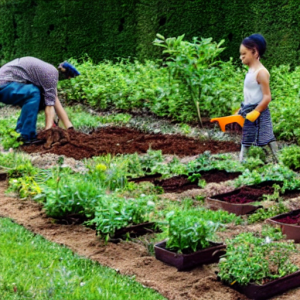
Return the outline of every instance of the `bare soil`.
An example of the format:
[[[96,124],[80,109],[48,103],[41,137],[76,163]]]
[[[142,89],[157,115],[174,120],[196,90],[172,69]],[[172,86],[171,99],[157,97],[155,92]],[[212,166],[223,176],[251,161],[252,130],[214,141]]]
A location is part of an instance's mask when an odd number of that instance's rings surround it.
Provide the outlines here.
[[[59,155],[63,155],[74,158],[78,160],[95,156],[104,155],[109,153],[113,155],[119,154],[146,153],[149,148],[153,150],[161,150],[163,154],[167,154],[178,155],[179,157],[197,155],[209,150],[213,154],[218,153],[235,152],[240,150],[240,144],[229,141],[220,141],[208,140],[202,141],[199,139],[177,135],[169,135],[145,133],[137,130],[124,127],[104,127],[88,134],[72,130],[67,131],[60,128],[55,128],[45,131],[38,132],[38,139],[44,139],[48,142],[40,145],[35,145],[23,146],[22,150],[28,153],[34,153],[38,152],[42,154],[51,153]]]
[[[149,178],[155,184],[153,185],[159,186],[163,188],[164,192],[169,193],[169,192],[178,193],[189,190],[194,189],[202,189],[198,185],[197,180],[192,182],[187,175],[180,175],[169,178],[161,180]],[[213,182],[218,183],[229,180],[232,180],[238,177],[242,173],[234,172],[230,173],[225,171],[218,170],[203,172],[200,179],[202,179],[209,183]]]

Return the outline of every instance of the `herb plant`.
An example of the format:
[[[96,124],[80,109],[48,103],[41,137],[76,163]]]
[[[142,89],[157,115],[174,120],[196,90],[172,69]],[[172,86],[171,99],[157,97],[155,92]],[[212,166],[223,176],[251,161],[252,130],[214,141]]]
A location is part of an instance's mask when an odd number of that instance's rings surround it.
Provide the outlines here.
[[[0,121],[0,141],[4,149],[7,150],[10,148],[17,148],[23,144],[22,142],[17,139],[20,137],[20,133],[15,132],[15,125],[17,121],[17,118],[13,116],[13,117],[2,119]]]
[[[241,172],[245,169],[243,165],[239,162],[234,160],[231,155],[225,154],[221,154],[211,155],[210,151],[205,151],[204,153],[199,155],[196,159],[189,162],[187,166],[187,172],[190,174],[197,173],[203,171],[207,171],[216,169],[217,170],[224,170],[228,172]]]
[[[226,253],[220,261],[219,266],[220,271],[218,275],[222,280],[232,285],[237,282],[242,285],[246,285],[249,283],[255,283],[261,285],[271,280],[296,272],[299,268],[292,264],[289,259],[290,255],[296,251],[294,244],[286,242],[273,242],[270,237],[263,238],[255,236],[253,233],[241,233],[233,239],[226,242],[227,246]]]
[[[262,221],[275,216],[289,211],[289,210],[284,204],[281,200],[280,202],[269,207],[265,208],[260,208],[253,213],[254,214],[249,215],[248,220],[248,224],[251,224],[260,221]]]
[[[265,181],[279,181],[283,182],[284,189],[288,190],[293,190],[299,188],[300,184],[297,173],[294,172],[287,167],[283,165],[277,164],[275,165],[271,164],[267,164],[260,168],[251,171],[247,168],[235,181],[235,186],[238,187],[244,185],[253,185],[258,184]]]
[[[155,204],[152,200],[152,197],[143,195],[136,199],[132,198],[126,199],[114,194],[108,195],[102,195],[99,200],[98,205],[95,206],[95,217],[86,223],[86,224],[95,226],[98,233],[107,240],[114,235],[115,231],[118,229],[124,228],[130,225],[134,225],[142,223],[149,221],[151,212],[153,214],[155,208]]]
[[[209,241],[214,238],[214,234],[220,224],[214,222],[203,219],[201,217],[193,215],[190,211],[186,212],[178,213],[171,212],[167,214],[168,224],[168,237],[166,245],[166,248],[179,253],[194,252],[209,247],[210,243]]]

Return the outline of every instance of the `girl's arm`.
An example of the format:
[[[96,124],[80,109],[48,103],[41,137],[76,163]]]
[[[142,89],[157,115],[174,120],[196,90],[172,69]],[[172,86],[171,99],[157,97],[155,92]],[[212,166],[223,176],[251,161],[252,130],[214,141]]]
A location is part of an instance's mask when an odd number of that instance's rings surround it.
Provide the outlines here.
[[[262,69],[264,70],[259,71],[257,75],[257,81],[261,86],[262,91],[263,95],[262,101],[260,103],[255,109],[257,111],[261,113],[263,111],[267,108],[271,100],[271,93],[269,83],[269,74],[266,70]]]

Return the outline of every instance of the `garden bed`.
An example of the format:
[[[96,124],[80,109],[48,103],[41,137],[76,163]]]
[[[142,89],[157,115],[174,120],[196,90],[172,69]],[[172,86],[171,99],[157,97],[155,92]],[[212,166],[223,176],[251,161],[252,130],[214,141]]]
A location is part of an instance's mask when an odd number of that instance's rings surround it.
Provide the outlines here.
[[[163,154],[169,154],[181,156],[188,156],[200,154],[205,151],[209,151],[213,154],[218,153],[234,152],[240,150],[240,145],[236,143],[228,141],[215,141],[211,140],[203,141],[179,135],[172,135],[154,134],[146,133],[133,129],[117,127],[106,127],[87,134],[76,131],[69,132],[69,141],[62,144],[58,141],[52,144],[51,148],[45,149],[44,145],[35,145],[23,146],[22,150],[28,153],[40,152],[41,154],[50,153],[72,157],[79,160],[85,158],[89,158],[95,156],[104,155],[109,153],[113,155],[119,154],[146,153],[149,148],[153,150],[161,150]],[[37,136],[42,139],[47,139],[49,132],[45,131],[41,131]],[[57,128],[58,132],[63,129]]]
[[[153,181],[154,185],[159,186],[163,188],[164,192],[173,192],[178,193],[192,189],[201,189],[201,188],[196,181],[192,182],[187,175],[179,175],[167,179],[161,180],[157,179]],[[218,183],[229,180],[232,180],[238,177],[242,173],[236,172],[232,172],[232,173],[221,170],[212,170],[200,172],[201,176],[200,179],[205,181],[207,183],[213,182]]]
[[[263,183],[256,185],[249,186],[245,186],[228,193],[220,194],[212,196],[206,199],[207,202],[211,209],[223,209],[229,212],[234,213],[237,215],[242,215],[253,212],[262,206],[258,204],[251,204],[254,202],[258,202],[262,200],[263,195],[273,194],[274,190],[272,186],[275,182],[263,182]]]
[[[300,209],[296,210],[294,210],[287,213],[281,214],[267,220],[268,223],[275,225],[280,226],[281,229],[283,234],[285,235],[287,239],[293,239],[296,243],[300,243]]]

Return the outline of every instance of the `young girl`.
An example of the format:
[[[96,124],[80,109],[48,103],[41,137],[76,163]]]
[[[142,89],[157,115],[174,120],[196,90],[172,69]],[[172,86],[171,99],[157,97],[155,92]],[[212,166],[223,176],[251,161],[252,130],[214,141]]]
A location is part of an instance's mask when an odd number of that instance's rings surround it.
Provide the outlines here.
[[[277,145],[273,130],[270,112],[268,106],[271,100],[271,95],[269,83],[269,72],[262,64],[260,60],[266,49],[266,42],[263,36],[259,34],[254,34],[243,39],[240,49],[240,58],[243,64],[249,66],[248,72],[246,75],[244,83],[244,100],[238,113],[244,117],[245,121],[243,129],[241,150],[240,155],[240,161],[243,161],[246,155],[247,151],[251,145],[260,146],[264,146],[268,145],[271,149],[275,161],[277,162],[276,154],[277,150]]]

